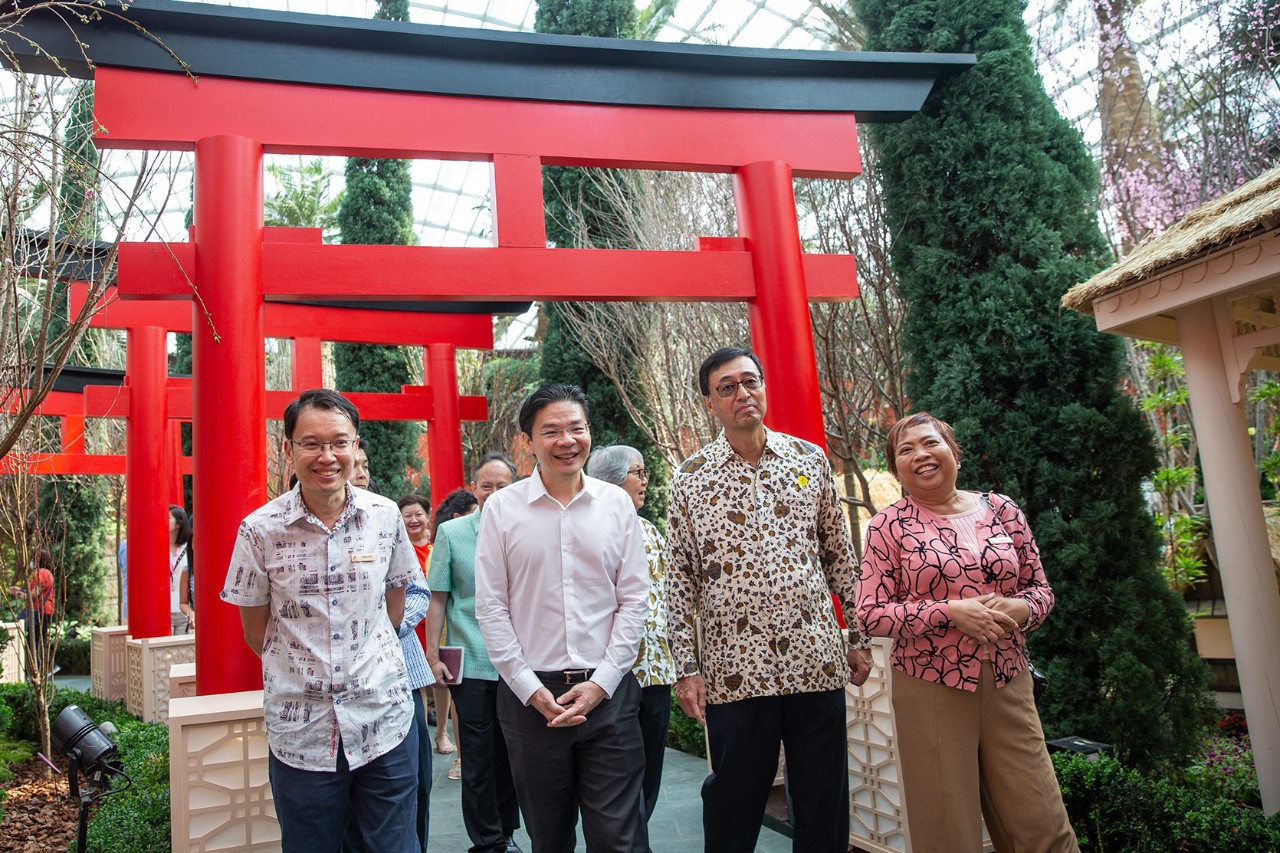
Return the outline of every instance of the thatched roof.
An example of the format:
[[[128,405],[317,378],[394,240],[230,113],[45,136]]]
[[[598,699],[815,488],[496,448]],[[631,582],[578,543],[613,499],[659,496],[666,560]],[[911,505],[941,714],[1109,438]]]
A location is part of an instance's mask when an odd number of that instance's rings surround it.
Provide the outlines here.
[[[1265,173],[1234,191],[1209,202],[1194,210],[1169,229],[1141,244],[1124,259],[1067,292],[1061,302],[1066,307],[1092,315],[1094,300],[1114,293],[1167,268],[1207,254],[1265,231],[1280,228],[1280,167]]]

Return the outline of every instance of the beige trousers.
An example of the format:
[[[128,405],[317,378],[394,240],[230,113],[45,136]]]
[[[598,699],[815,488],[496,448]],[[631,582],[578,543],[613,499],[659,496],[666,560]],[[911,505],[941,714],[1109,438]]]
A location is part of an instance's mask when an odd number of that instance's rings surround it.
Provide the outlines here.
[[[982,819],[986,822],[996,853],[1076,853],[1079,849],[1062,801],[1034,703],[1030,673],[1025,671],[997,691],[991,666],[983,663],[978,691],[970,692],[925,681],[895,670],[892,674],[892,698],[895,714],[912,853],[977,853],[982,850]]]

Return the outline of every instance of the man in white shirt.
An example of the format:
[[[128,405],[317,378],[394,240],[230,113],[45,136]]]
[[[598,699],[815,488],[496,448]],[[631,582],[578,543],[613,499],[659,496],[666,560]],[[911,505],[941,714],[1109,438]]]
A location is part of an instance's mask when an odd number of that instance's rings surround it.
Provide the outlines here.
[[[262,658],[270,779],[284,853],[308,853],[339,849],[348,818],[365,849],[403,853],[421,849],[416,834],[417,742],[406,664],[396,632],[405,612],[405,587],[411,582],[426,587],[395,503],[348,484],[358,443],[359,414],[347,398],[329,389],[311,389],[290,404],[284,413],[285,451],[297,477],[297,486],[249,515],[240,527],[221,599],[239,606],[247,644]]]
[[[491,496],[483,512],[475,561],[477,618],[491,659],[501,678],[497,712],[505,735],[518,796],[535,853],[557,853],[574,850],[577,815],[580,808],[587,850],[635,853],[648,850],[639,772],[645,760],[637,714],[640,690],[632,672],[647,614],[648,578],[642,531],[629,496],[616,486],[586,476],[581,472],[590,452],[589,403],[577,386],[548,384],[524,401],[518,418],[522,436],[538,462],[533,475]]]

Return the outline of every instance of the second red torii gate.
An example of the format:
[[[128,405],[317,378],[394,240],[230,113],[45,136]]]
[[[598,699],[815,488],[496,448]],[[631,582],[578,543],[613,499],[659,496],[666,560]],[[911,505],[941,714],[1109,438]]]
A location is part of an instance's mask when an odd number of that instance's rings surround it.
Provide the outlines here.
[[[492,318],[488,315],[422,313],[274,303],[264,307],[268,336],[294,339],[293,390],[264,392],[271,411],[280,412],[302,389],[321,386],[321,339],[368,343],[372,340],[427,348],[428,371],[435,364],[432,386],[405,386],[402,394],[352,392],[347,394],[366,420],[422,420],[431,423],[434,436],[430,471],[437,488],[453,489],[463,482],[460,420],[486,420],[488,402],[482,397],[458,397],[455,356],[457,347],[483,349],[492,347]],[[130,634],[136,637],[167,635],[169,623],[167,597],[159,596],[168,583],[162,572],[168,548],[164,509],[149,481],[165,468],[165,461],[147,438],[156,430],[155,418],[190,420],[194,410],[192,381],[166,378],[165,333],[193,331],[193,312],[181,303],[146,300],[121,302],[109,288],[98,302],[91,320],[92,327],[128,330],[131,369],[150,378],[123,387],[87,386],[87,404],[99,416],[130,417],[129,496],[130,562]],[[318,229],[266,229],[271,238],[319,239]],[[76,282],[70,289],[71,310],[78,311],[88,298],[88,286]],[[211,641],[208,654],[219,654]],[[134,384],[146,389],[135,395]],[[301,328],[309,335],[295,338]]]

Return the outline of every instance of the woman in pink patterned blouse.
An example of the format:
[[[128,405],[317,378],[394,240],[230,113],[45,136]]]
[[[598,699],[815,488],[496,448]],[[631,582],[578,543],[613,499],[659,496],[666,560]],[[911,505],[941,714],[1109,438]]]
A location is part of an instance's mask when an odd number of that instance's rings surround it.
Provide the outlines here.
[[[857,615],[865,634],[894,638],[892,691],[911,843],[914,853],[981,851],[983,817],[996,851],[1078,851],[1078,847],[1064,807],[1035,708],[1024,636],[1042,624],[1055,604],[1032,533],[1021,509],[1006,496],[957,490],[956,479],[963,455],[948,424],[922,412],[900,420],[889,433],[886,444],[888,466],[909,496],[878,513],[869,526],[860,575]]]

